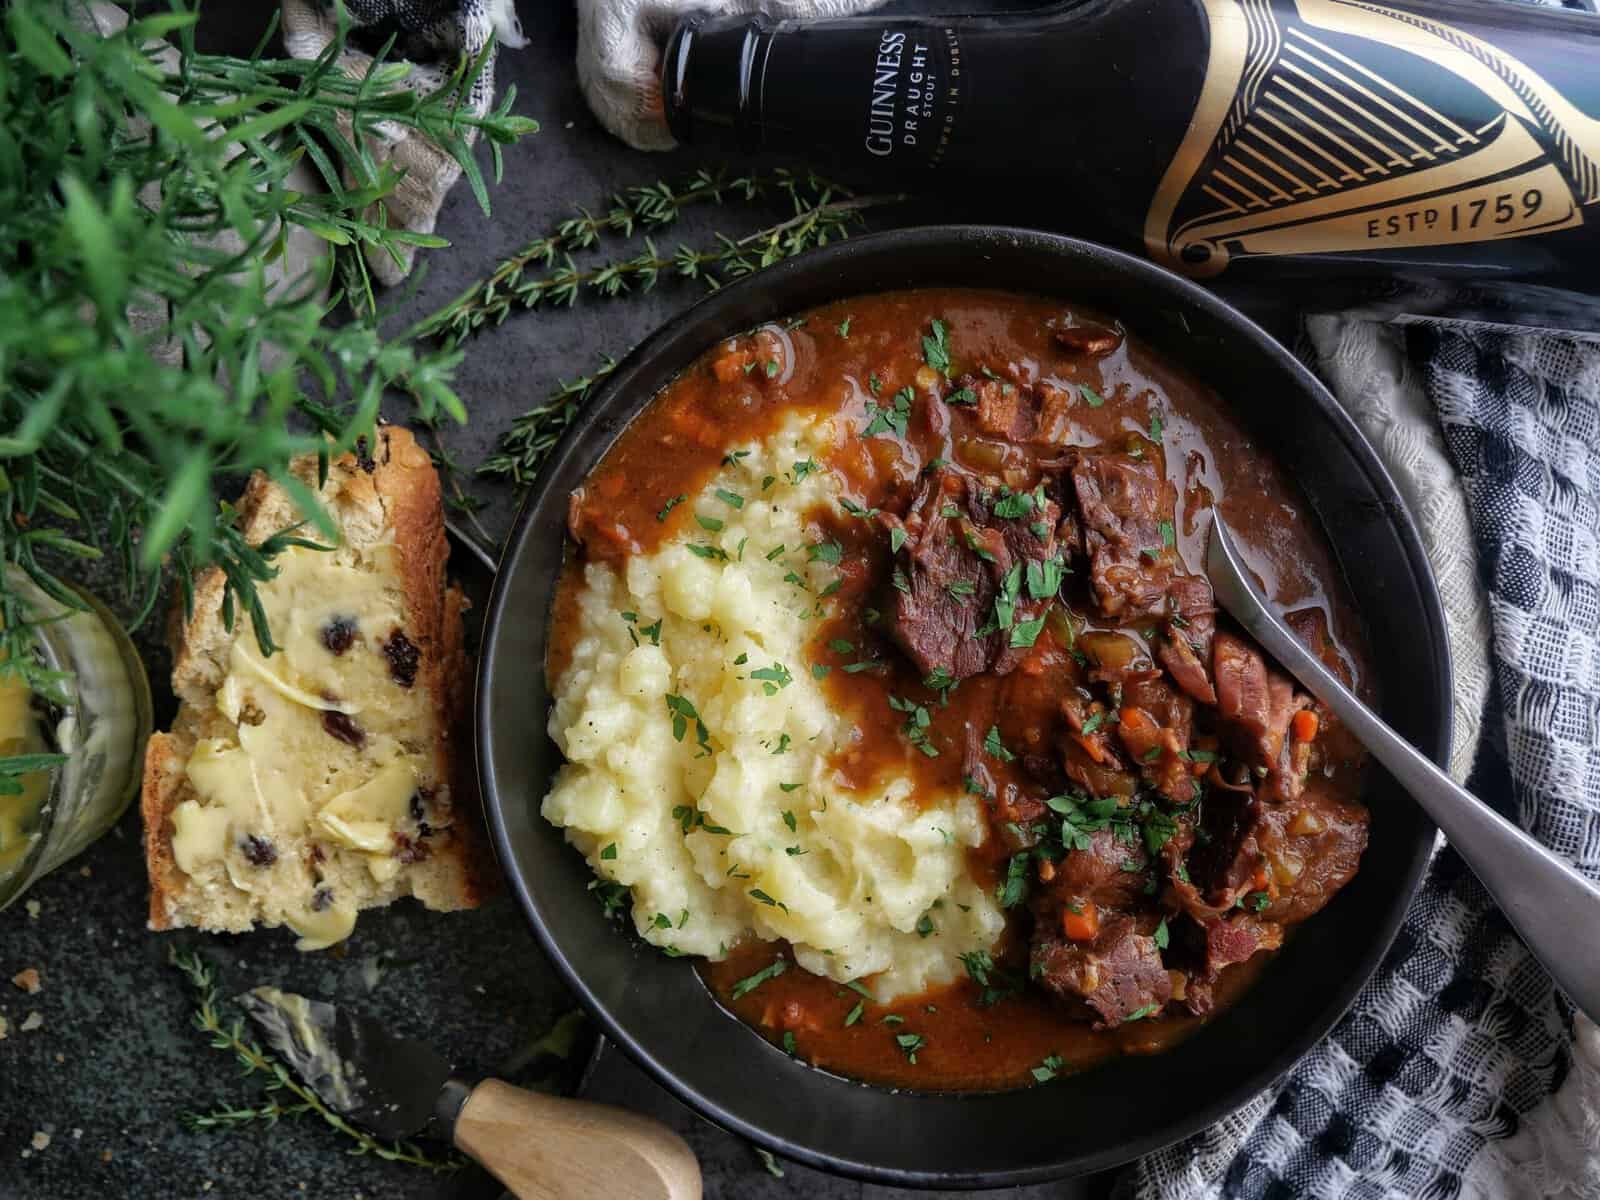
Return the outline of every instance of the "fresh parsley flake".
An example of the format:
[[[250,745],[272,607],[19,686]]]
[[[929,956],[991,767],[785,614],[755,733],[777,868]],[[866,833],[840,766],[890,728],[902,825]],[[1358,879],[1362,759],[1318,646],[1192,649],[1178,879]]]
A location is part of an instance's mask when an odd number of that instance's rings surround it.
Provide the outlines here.
[[[1129,1023],[1137,1021],[1149,1016],[1157,1010],[1158,1005],[1154,1003],[1149,1003],[1129,1014],[1124,1018],[1122,1023]]]
[[[847,317],[836,326],[836,331],[841,338],[848,338],[851,321],[851,317]]]
[[[844,1026],[849,1027],[859,1022],[863,1015],[865,1007],[865,1001],[858,1001],[847,1015],[844,1021]]]
[[[788,686],[792,681],[792,676],[786,665],[775,661],[771,667],[754,670],[749,674],[752,679],[763,681],[763,689],[766,695],[772,695],[782,688]]]
[[[609,844],[601,851],[600,858],[603,860],[613,860],[617,858],[618,852],[615,842]]]
[[[665,505],[656,515],[658,521],[664,522],[672,510],[680,504],[685,502],[688,498],[686,494],[680,494],[668,500]]]
[[[890,547],[892,555],[897,553],[904,544],[907,539],[907,533],[903,526],[897,525],[890,531]]]
[[[1015,758],[1015,754],[1008,749],[1003,742],[997,726],[992,726],[984,738],[983,747],[986,753],[1003,762],[1012,762]]]
[[[836,565],[842,560],[843,552],[843,545],[835,539],[826,542],[814,543],[807,547],[807,561],[819,561],[832,565]]]
[[[735,983],[730,994],[732,999],[738,1000],[768,981],[783,975],[788,968],[787,960],[777,959],[767,967]]]
[[[797,832],[797,819],[792,811],[785,810],[782,815],[782,819],[791,832]]]
[[[1162,541],[1164,546],[1170,548],[1175,547],[1176,543],[1175,528],[1173,522],[1163,520],[1159,525]]]
[[[906,1054],[910,1064],[915,1065],[917,1061],[917,1053],[927,1045],[926,1039],[922,1035],[913,1033],[896,1034],[895,1041]]]
[[[1105,402],[1104,398],[1090,386],[1086,384],[1079,384],[1080,392],[1087,403],[1094,408],[1102,407]]]
[[[1152,938],[1154,945],[1159,949],[1164,949],[1168,947],[1170,938],[1166,917],[1163,917],[1153,933]]]
[[[696,514],[696,521],[703,528],[711,532],[716,532],[721,531],[724,527],[724,522],[720,519],[699,514]]]
[[[736,509],[742,509],[745,501],[741,495],[718,487],[714,493],[718,499]]]
[[[722,548],[707,544],[689,543],[686,547],[689,552],[703,559],[715,561],[727,561],[729,556]]]
[[[1009,643],[1011,647],[1029,647],[1033,646],[1046,621],[1044,615],[1031,620],[1020,622],[1011,630]]]
[[[947,337],[947,328],[942,320],[935,318],[931,323],[931,335],[925,335],[922,339],[922,344],[925,362],[936,371],[947,374],[950,367],[949,347]]]
[[[970,406],[977,404],[977,394],[971,387],[961,387],[944,397],[945,403],[958,406],[965,405]]]
[[[784,903],[776,900],[760,889],[751,889],[748,893],[752,898],[765,905],[769,906],[778,907],[787,913],[789,911]]]
[[[1051,1055],[1043,1059],[1040,1065],[1032,1069],[1031,1073],[1036,1082],[1043,1083],[1056,1077],[1064,1065],[1063,1059],[1058,1055]]]

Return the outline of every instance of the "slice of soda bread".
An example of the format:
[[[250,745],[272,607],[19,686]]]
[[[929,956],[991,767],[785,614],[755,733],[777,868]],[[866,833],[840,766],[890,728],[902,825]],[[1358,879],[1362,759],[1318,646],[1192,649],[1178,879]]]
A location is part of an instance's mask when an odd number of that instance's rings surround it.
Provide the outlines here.
[[[146,756],[142,799],[152,929],[190,926],[219,932],[285,924],[300,935],[300,949],[323,949],[349,936],[359,911],[409,895],[440,911],[476,906],[483,887],[483,845],[471,789],[458,773],[450,737],[464,728],[469,672],[463,646],[463,595],[445,582],[447,547],[438,478],[427,454],[404,428],[381,426],[373,443],[333,462],[320,488],[315,455],[294,461],[291,469],[319,498],[341,533],[331,551],[291,545],[272,560],[279,574],[257,588],[277,652],[263,656],[249,612],[239,605],[231,633],[225,626],[223,572],[212,567],[195,578],[192,616],[175,613],[173,686],[181,704],[172,732],[151,737]],[[302,520],[287,491],[258,472],[239,503],[240,528],[252,546]],[[327,542],[306,524],[294,536]]]

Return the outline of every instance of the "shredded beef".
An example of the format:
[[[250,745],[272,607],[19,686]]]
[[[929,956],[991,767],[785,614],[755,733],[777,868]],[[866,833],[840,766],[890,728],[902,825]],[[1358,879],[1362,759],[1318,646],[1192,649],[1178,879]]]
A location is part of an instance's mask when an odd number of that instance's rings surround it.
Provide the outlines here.
[[[1086,1006],[1097,1019],[1095,1028],[1115,1027],[1134,1017],[1153,1015],[1172,997],[1171,979],[1151,935],[1138,933],[1133,918],[1124,916],[1105,922],[1092,943],[1069,942],[1048,931],[1036,931],[1031,956],[1030,973],[1049,993],[1075,1007]]]
[[[1009,644],[1015,624],[1037,618],[1049,601],[1032,599],[1022,580],[1028,563],[1048,560],[1055,554],[1054,529],[1060,510],[1049,499],[1041,512],[1030,496],[1021,516],[1000,516],[996,505],[1024,506],[965,470],[945,465],[922,481],[903,526],[906,536],[897,563],[888,632],[924,675],[940,669],[956,681],[987,671],[1002,675],[1013,669],[1027,649]],[[995,601],[1010,580],[1014,602],[1011,623],[1003,628],[997,623]]]
[[[1069,456],[1069,471],[1083,532],[1083,547],[1088,558],[1091,590],[1100,615],[1109,620],[1125,620],[1160,611],[1179,561],[1173,548],[1165,544],[1161,522],[1170,520],[1174,507],[1171,488],[1160,471],[1159,450],[1151,444],[1137,456],[1123,451],[1092,451]]]

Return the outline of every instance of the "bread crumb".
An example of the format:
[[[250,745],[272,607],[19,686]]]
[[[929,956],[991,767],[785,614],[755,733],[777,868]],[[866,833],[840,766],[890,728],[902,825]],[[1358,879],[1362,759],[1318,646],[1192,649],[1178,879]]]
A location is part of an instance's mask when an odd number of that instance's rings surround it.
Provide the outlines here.
[[[65,1060],[64,1054],[58,1052],[54,1057],[55,1064],[64,1064]]]
[[[42,1014],[35,1010],[30,1012],[24,1020],[20,1023],[19,1029],[23,1032],[30,1032],[39,1028],[43,1025],[44,1021]]]
[[[111,1162],[113,1158],[113,1150],[109,1149],[103,1149],[100,1155],[101,1162],[107,1163]]]
[[[25,901],[25,908],[30,919],[38,919],[42,910],[41,903],[35,899],[29,899]]]
[[[44,1151],[50,1144],[52,1139],[49,1133],[41,1131],[35,1131],[32,1136],[31,1143],[32,1148],[37,1151]]]
[[[42,978],[37,968],[29,967],[19,972],[12,977],[12,983],[18,988],[29,994],[37,994],[42,988]]]

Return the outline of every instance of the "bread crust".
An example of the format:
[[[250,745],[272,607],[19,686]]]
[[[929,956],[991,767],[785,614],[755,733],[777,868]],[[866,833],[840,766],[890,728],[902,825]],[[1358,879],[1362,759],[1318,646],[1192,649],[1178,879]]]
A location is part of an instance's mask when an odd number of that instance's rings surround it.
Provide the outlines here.
[[[435,777],[450,783],[451,821],[449,836],[431,849],[457,859],[460,887],[445,908],[475,908],[492,886],[473,775],[458,760],[450,733],[465,726],[471,674],[464,643],[465,596],[445,579],[449,552],[438,476],[427,453],[403,426],[379,426],[371,454],[347,454],[330,464],[322,498],[346,528],[354,519],[390,529],[398,553],[405,635],[422,650],[417,679],[432,701],[438,734],[434,740]],[[171,733],[154,733],[146,749],[141,800],[149,893],[149,928],[160,931],[186,922],[174,920],[188,876],[175,863],[172,814],[186,787],[185,766],[197,742],[198,712],[215,706],[232,640],[221,619],[226,580],[222,570],[211,566],[194,578],[192,611],[185,616],[181,596],[175,599],[169,625],[174,661],[172,682],[181,705]],[[258,471],[252,476],[238,504],[238,526],[253,546],[301,519],[286,490]],[[308,455],[291,464],[291,472],[315,491],[318,486],[316,458]]]

